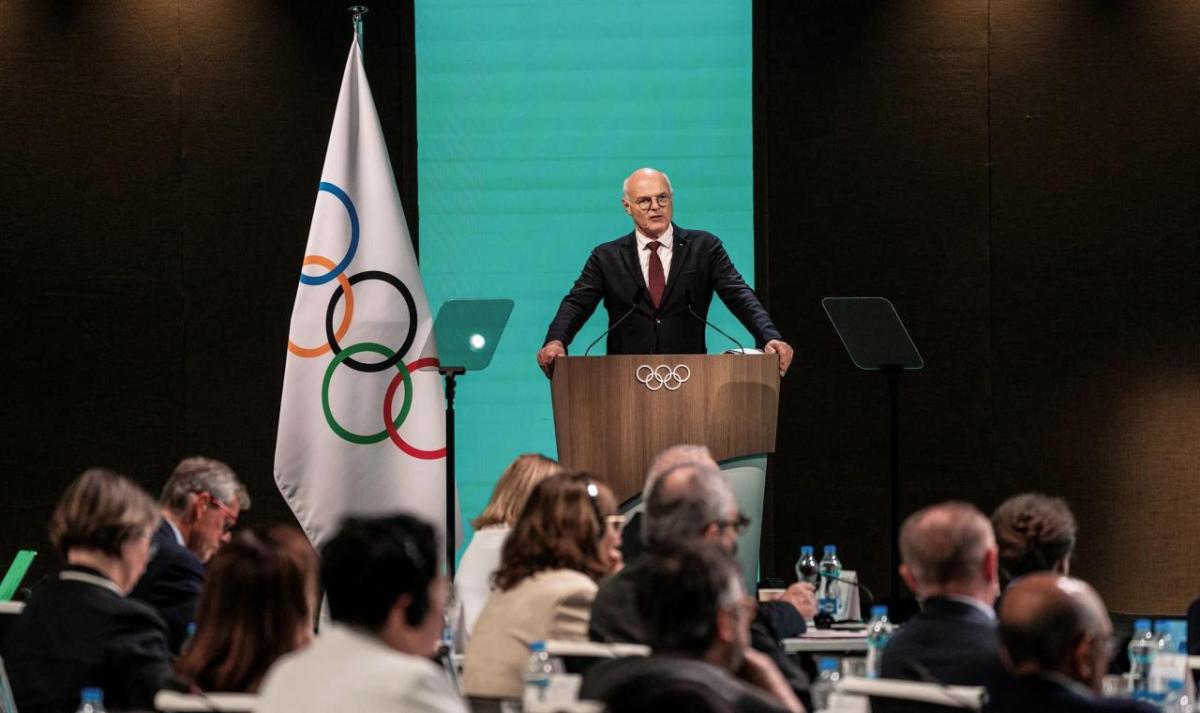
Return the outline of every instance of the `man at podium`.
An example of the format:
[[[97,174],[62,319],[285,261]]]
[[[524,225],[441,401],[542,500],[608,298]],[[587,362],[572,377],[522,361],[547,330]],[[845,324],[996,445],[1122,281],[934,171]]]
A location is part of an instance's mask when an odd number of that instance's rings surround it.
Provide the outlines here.
[[[673,223],[673,192],[668,176],[652,167],[635,170],[623,183],[622,205],[634,222],[635,231],[594,249],[551,323],[543,346],[537,354],[538,364],[549,377],[556,357],[567,355],[566,348],[602,299],[608,313],[607,354],[706,354],[705,331],[708,310],[714,291],[767,353],[778,353],[781,376],[788,368],[794,354],[769,317],[764,307],[733,265],[720,240],[709,232],[681,228]]]

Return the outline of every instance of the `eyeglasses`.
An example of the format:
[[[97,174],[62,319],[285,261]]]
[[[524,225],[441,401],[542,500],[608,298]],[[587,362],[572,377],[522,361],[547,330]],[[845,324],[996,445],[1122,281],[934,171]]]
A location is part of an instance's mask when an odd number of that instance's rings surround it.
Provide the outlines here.
[[[236,526],[238,517],[233,511],[210,494],[210,504],[214,506],[225,518],[225,522],[223,528],[224,532],[230,532]]]
[[[610,515],[605,518],[606,524],[618,532],[622,532],[627,522],[626,516],[622,515]]]
[[[739,536],[745,533],[752,521],[749,517],[743,514],[739,513],[736,519],[730,520],[720,520],[711,522],[710,525],[714,525],[722,530],[732,530]]]
[[[732,603],[724,607],[732,613],[740,613],[745,616],[751,618],[757,615],[758,604],[754,598],[748,595],[744,595],[739,597]]]
[[[634,202],[641,210],[648,210],[655,200],[660,207],[665,207],[671,203],[672,199],[672,195],[668,193],[664,193],[656,196],[637,198]]]

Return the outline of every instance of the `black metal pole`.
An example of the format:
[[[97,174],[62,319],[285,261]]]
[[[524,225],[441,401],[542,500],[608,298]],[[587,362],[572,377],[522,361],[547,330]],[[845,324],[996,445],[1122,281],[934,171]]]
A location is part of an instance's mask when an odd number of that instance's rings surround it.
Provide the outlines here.
[[[445,529],[446,563],[448,577],[453,580],[455,573],[455,549],[456,518],[455,495],[455,413],[454,404],[457,376],[465,374],[465,367],[439,367],[439,371],[445,380],[446,409],[445,414],[446,440],[446,467],[445,490],[446,510]]]
[[[901,584],[898,568],[900,564],[899,543],[899,492],[899,409],[898,405],[899,379],[904,367],[897,365],[885,365],[880,368],[887,380],[888,394],[889,445],[889,523],[891,552],[890,561],[890,588],[892,598],[900,598]]]

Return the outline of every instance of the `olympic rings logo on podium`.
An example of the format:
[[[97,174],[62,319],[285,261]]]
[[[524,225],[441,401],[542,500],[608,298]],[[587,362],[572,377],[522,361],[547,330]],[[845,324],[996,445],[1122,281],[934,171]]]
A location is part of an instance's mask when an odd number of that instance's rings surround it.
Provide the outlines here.
[[[691,374],[690,369],[687,365],[680,364],[673,367],[666,365],[652,366],[644,364],[637,367],[634,377],[651,391],[657,391],[664,388],[669,391],[675,391],[690,379]]]
[[[288,351],[300,358],[315,358],[330,352],[334,355],[324,374],[321,396],[322,407],[327,424],[338,437],[355,444],[370,445],[390,439],[397,448],[415,459],[435,460],[446,456],[446,447],[425,451],[406,442],[399,432],[411,408],[413,393],[411,374],[421,368],[439,366],[436,358],[426,358],[403,363],[417,336],[418,313],[415,300],[408,286],[396,276],[382,271],[368,270],[349,276],[345,274],[359,247],[360,229],[358,214],[349,195],[335,184],[321,181],[318,192],[326,192],[338,199],[347,212],[351,233],[347,252],[338,263],[322,255],[306,255],[301,266],[319,266],[326,269],[325,273],[313,276],[301,272],[300,283],[315,287],[336,280],[338,285],[332,294],[325,312],[326,342],[315,346],[301,346],[288,339]],[[366,280],[377,280],[392,286],[404,300],[408,317],[408,330],[397,350],[375,342],[364,342],[343,347],[340,342],[347,332],[353,319],[355,304],[353,286]],[[357,434],[343,427],[333,415],[329,397],[330,384],[335,371],[341,364],[363,373],[373,373],[395,368],[397,372],[388,385],[382,399],[383,430],[370,434]],[[379,362],[361,362],[353,356],[369,351],[383,357]],[[403,389],[400,411],[395,417],[391,416],[396,393],[402,383]],[[334,326],[337,304],[345,297],[345,307],[341,320]]]

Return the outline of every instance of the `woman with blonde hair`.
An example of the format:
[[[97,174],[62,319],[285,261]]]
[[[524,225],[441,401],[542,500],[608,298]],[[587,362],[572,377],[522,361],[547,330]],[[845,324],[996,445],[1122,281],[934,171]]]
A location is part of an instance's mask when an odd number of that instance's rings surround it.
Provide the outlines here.
[[[461,558],[455,577],[455,590],[462,608],[461,631],[463,641],[468,639],[492,589],[492,576],[499,564],[502,547],[534,487],[543,480],[564,470],[559,463],[541,454],[524,454],[517,457],[507,468],[498,481],[484,510],[470,523],[476,532]]]
[[[543,480],[535,486],[503,547],[500,565],[494,577],[496,587],[479,617],[464,662],[464,686],[469,696],[485,698],[518,698],[522,688],[522,670],[528,658],[530,643],[541,640],[587,640],[591,606],[598,588],[597,581],[621,568],[621,517],[616,514],[617,502],[609,489],[585,473],[564,472]]]
[[[15,702],[21,713],[59,713],[77,708],[83,688],[101,688],[109,710],[152,709],[154,696],[170,675],[166,627],[159,615],[146,604],[126,597],[145,569],[149,556],[151,534],[157,528],[160,516],[157,504],[137,484],[112,471],[96,468],[84,472],[68,487],[55,508],[50,521],[50,540],[67,564],[56,579],[38,589],[17,619],[11,624],[0,649],[11,680]]]

